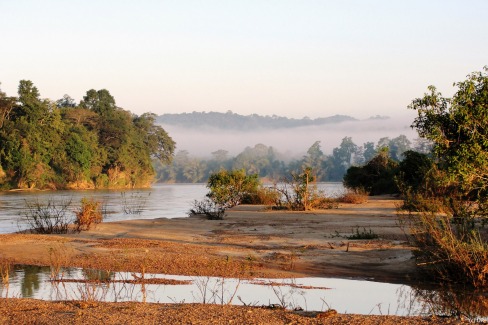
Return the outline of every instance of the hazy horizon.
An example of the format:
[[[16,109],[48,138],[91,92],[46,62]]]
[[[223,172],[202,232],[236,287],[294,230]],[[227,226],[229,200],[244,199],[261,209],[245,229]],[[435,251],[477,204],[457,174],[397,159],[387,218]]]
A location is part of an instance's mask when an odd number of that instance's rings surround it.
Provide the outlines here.
[[[160,114],[199,111],[234,112],[245,115],[255,112],[264,115],[281,115],[296,118],[341,114],[354,116],[361,119],[376,115],[401,116],[413,99],[422,96],[428,85],[435,84],[444,95],[451,96],[454,90],[453,82],[463,81],[468,73],[481,70],[487,63],[488,40],[488,1],[478,0],[454,1],[447,0],[411,1],[369,0],[336,1],[252,0],[244,1],[220,0],[142,1],[138,2],[107,0],[100,1],[21,0],[0,2],[0,23],[3,44],[0,63],[0,88],[10,96],[15,96],[20,79],[30,80],[38,87],[42,98],[59,99],[68,94],[78,102],[89,89],[107,89],[115,97],[117,105],[139,115],[145,112]]]
[[[339,146],[343,138],[347,136],[351,138],[356,145],[361,146],[366,142],[376,142],[383,137],[395,138],[400,135],[405,135],[412,143],[418,136],[417,132],[409,126],[413,123],[413,119],[397,118],[391,118],[387,120],[366,120],[302,127],[265,130],[261,129],[244,131],[228,130],[206,127],[199,129],[191,129],[185,127],[161,124],[163,127],[176,142],[176,151],[185,150],[192,156],[202,158],[210,158],[212,152],[222,149],[228,151],[231,157],[243,151],[247,147],[253,147],[257,144],[262,144],[273,147],[279,152],[291,158],[300,158],[315,141],[321,141],[322,151],[326,154],[331,154],[333,149]]]

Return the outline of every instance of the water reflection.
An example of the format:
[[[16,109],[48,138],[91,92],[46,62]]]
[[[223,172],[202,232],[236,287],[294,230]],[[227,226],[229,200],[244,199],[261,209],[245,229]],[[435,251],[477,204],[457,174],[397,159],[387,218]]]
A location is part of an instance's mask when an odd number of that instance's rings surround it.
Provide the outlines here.
[[[108,301],[112,302],[127,301],[173,303],[204,303],[261,306],[273,305],[293,309],[302,309],[312,311],[320,311],[332,308],[342,313],[413,316],[418,315],[433,315],[453,317],[462,317],[474,320],[487,320],[488,312],[488,298],[486,292],[476,292],[451,288],[435,289],[366,281],[326,278],[270,279],[245,280],[216,277],[195,277],[108,271],[72,268],[60,270],[63,275],[52,281],[51,271],[50,267],[28,266],[15,266],[7,284],[2,282],[1,289],[2,297],[18,297],[53,300]]]
[[[423,302],[424,306],[430,310],[432,314],[440,316],[454,317],[458,318],[460,317],[472,320],[478,320],[488,321],[488,293],[483,291],[464,289],[466,288],[446,287],[435,290],[430,290],[415,288],[412,292],[415,298]]]
[[[34,295],[34,293],[38,291],[40,287],[40,276],[45,268],[38,266],[32,266],[31,265],[23,267],[23,276],[21,280],[21,292],[23,297],[30,297]]]

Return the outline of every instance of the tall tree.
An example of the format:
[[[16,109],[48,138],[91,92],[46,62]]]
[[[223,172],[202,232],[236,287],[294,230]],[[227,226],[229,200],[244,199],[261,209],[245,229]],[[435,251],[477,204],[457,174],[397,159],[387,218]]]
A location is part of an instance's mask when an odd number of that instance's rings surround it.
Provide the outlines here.
[[[340,181],[343,177],[347,170],[351,165],[354,154],[357,152],[357,145],[353,142],[351,137],[344,137],[339,147],[334,148],[332,157],[330,158],[329,167],[329,179],[333,181]]]
[[[311,172],[315,179],[321,179],[324,173],[323,166],[324,154],[321,149],[320,141],[316,141],[307,151],[307,155],[303,156],[303,163],[304,169],[308,167],[311,168]]]
[[[409,107],[417,111],[419,116],[414,120],[413,126],[418,130],[420,136],[433,142],[435,156],[439,163],[440,169],[445,171],[446,182],[469,197],[478,199],[481,208],[488,203],[488,67],[485,67],[484,72],[471,73],[467,80],[454,84],[459,88],[451,99],[443,97],[434,86],[428,87],[429,91],[424,97],[415,99]]]
[[[108,114],[116,109],[116,105],[115,100],[108,90],[104,89],[98,90],[90,89],[86,94],[80,103],[80,107],[89,109],[97,113],[97,114],[104,115]]]

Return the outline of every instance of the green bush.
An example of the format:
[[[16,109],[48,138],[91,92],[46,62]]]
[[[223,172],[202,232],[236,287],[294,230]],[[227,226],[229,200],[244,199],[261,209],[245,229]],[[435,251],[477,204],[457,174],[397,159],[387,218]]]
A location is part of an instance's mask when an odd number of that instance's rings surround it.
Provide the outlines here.
[[[242,203],[245,198],[254,195],[258,192],[259,184],[258,174],[246,175],[246,171],[242,170],[235,170],[229,171],[225,170],[221,170],[217,173],[211,174],[206,185],[211,190],[206,196],[216,204],[225,208],[229,208]]]

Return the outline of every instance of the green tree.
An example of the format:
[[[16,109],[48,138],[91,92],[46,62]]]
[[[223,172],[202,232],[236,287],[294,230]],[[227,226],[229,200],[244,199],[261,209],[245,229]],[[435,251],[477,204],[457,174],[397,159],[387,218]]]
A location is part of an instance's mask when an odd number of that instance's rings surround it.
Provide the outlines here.
[[[274,151],[271,147],[266,146],[262,144],[257,144],[252,148],[247,146],[234,160],[233,169],[244,169],[247,173],[252,174],[256,174],[261,177],[265,177],[269,175],[271,165],[275,156]]]
[[[364,158],[364,162],[368,162],[369,161],[375,157],[377,153],[377,151],[373,142],[367,142],[363,144],[364,149],[363,154]]]
[[[83,98],[83,99],[80,103],[80,107],[84,108],[89,109],[100,115],[105,115],[117,109],[116,105],[115,100],[108,90],[104,89],[98,90],[90,89]]]
[[[17,98],[8,97],[0,90],[0,186],[4,188],[71,188],[79,186],[86,188],[95,187],[115,187],[148,186],[154,174],[152,157],[165,164],[172,160],[175,143],[163,128],[155,124],[155,114],[144,114],[139,117],[117,107],[114,99],[107,90],[89,90],[78,107],[73,99],[66,95],[56,102],[40,98],[40,93],[30,80],[21,80],[19,85]]]
[[[353,142],[351,137],[344,137],[339,147],[334,148],[333,151],[332,157],[329,158],[329,162],[326,162],[328,169],[329,179],[333,181],[340,181],[343,177],[347,170],[352,164],[354,154],[356,153],[358,148],[356,144]]]
[[[484,225],[488,209],[488,66],[483,71],[470,74],[465,81],[455,83],[457,90],[452,98],[445,98],[432,86],[428,87],[429,92],[422,97],[413,100],[409,108],[416,110],[418,115],[413,124],[420,136],[433,142],[433,165],[429,174],[425,181],[428,186],[427,190],[414,193],[423,201],[432,193],[444,214],[434,214],[427,209],[411,216],[412,233],[419,248],[420,265],[424,265],[443,281],[450,280],[455,283],[466,282],[476,287],[488,287],[488,239]]]
[[[241,203],[246,196],[255,194],[257,192],[259,185],[259,180],[257,174],[246,175],[246,171],[242,170],[231,170],[233,171],[222,170],[211,175],[208,180],[207,185],[210,191],[207,195],[212,201],[221,206],[227,208],[235,206]]]
[[[170,163],[173,159],[175,147],[175,142],[162,127],[156,124],[156,115],[152,113],[145,113],[140,116],[134,118],[134,124],[138,129],[140,134],[143,138],[143,142],[147,147],[151,156],[156,158],[163,163]]]
[[[389,147],[390,157],[394,160],[398,162],[402,160],[403,158],[403,153],[411,149],[411,142],[405,135],[401,135],[397,137],[390,140],[388,146]]]
[[[320,179],[324,176],[323,163],[324,158],[324,154],[321,149],[320,145],[320,141],[316,141],[307,151],[307,155],[303,156],[303,165],[305,169],[310,167],[312,173],[316,179]]]
[[[390,158],[389,159],[388,148],[383,148],[378,154],[365,165],[361,167],[355,166],[350,167],[344,176],[343,181],[345,187],[356,190],[366,190],[371,195],[387,194],[398,193],[398,189],[394,180],[398,165],[395,161]]]
[[[465,198],[474,199],[480,204],[480,208],[485,208],[488,198],[488,67],[485,67],[484,72],[471,73],[467,80],[454,84],[459,88],[451,99],[442,97],[433,85],[429,87],[429,91],[424,97],[415,99],[409,107],[417,111],[418,115],[412,126],[416,128],[420,136],[432,141],[434,153],[440,170],[444,171],[445,183],[458,192]]]

